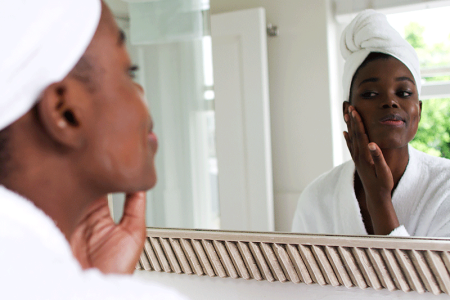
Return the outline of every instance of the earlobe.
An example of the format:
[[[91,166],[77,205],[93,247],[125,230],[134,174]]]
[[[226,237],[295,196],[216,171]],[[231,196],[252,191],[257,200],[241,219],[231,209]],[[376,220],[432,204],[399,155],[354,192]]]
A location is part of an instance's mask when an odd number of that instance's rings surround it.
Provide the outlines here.
[[[77,113],[78,109],[74,104],[77,102],[70,98],[73,97],[68,90],[63,79],[63,82],[55,83],[46,88],[42,94],[37,106],[38,114],[41,123],[49,137],[56,142],[56,143],[69,148],[79,148],[83,143],[83,133],[80,127],[80,118]]]
[[[422,102],[420,99],[419,101],[419,122],[421,119],[422,106]]]

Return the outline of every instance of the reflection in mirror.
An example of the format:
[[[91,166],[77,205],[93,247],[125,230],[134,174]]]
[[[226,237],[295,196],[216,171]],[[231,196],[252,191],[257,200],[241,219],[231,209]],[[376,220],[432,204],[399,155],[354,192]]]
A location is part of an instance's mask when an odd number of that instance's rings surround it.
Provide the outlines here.
[[[448,237],[450,233],[449,222],[449,176],[450,160],[428,155],[408,145],[416,134],[422,108],[420,66],[417,54],[411,44],[421,51],[422,65],[427,58],[421,30],[410,30],[420,28],[418,23],[409,23],[406,40],[390,25],[383,13],[367,10],[358,14],[343,31],[340,48],[346,61],[343,74],[344,114],[347,130],[344,134],[347,145],[352,155],[352,160],[333,169],[309,185],[300,197],[292,228],[293,232],[328,234],[351,234],[362,235],[369,234],[403,236]],[[434,141],[432,132],[429,140]],[[433,52],[430,46],[429,55]],[[423,146],[434,146],[430,143]]]
[[[436,8],[388,15],[388,20],[404,38],[408,40],[415,49],[419,57],[423,86],[421,96],[423,102],[422,115],[417,134],[411,143],[415,148],[428,154],[440,157],[450,158],[450,152],[449,148],[448,137],[450,130],[446,122],[450,109],[450,59],[448,53],[450,53],[450,28],[442,25],[442,21],[450,12],[450,7]]]
[[[158,184],[148,195],[147,226],[270,231],[274,229],[273,216],[272,167],[270,147],[270,133],[267,70],[267,48],[264,10],[258,9],[253,11],[214,18],[215,25],[215,73],[220,83],[213,88],[212,57],[212,42],[209,30],[208,1],[129,1],[125,20],[121,24],[129,29],[129,44],[131,55],[141,68],[136,80],[145,88],[160,140],[160,150],[156,160],[159,176]],[[120,220],[123,195],[114,195],[114,209],[115,219]],[[217,179],[218,169],[221,175]]]
[[[296,205],[300,195],[307,185],[320,175],[350,158],[342,135],[345,125],[342,119],[341,75],[343,64],[339,52],[338,43],[341,31],[351,19],[347,12],[332,8],[344,1],[319,1],[312,3],[308,1],[287,1],[282,5],[276,0],[210,0],[210,15],[217,16],[230,12],[262,7],[265,9],[267,22],[277,25],[280,31],[279,36],[267,39],[270,93],[270,125],[273,159],[273,216],[275,220],[274,229],[281,231],[290,231]],[[192,223],[205,214],[198,212],[195,218],[192,206],[186,207],[193,203],[192,193],[195,189],[191,188],[181,191],[180,186],[191,180],[183,175],[185,170],[193,172],[194,160],[184,152],[184,162],[189,162],[189,167],[179,167],[180,158],[169,158],[166,153],[188,150],[170,138],[162,143],[158,156],[159,183],[156,188],[160,190],[149,195],[148,218],[150,226],[160,226],[196,228],[219,228],[216,221],[212,226]],[[147,73],[160,67],[160,60],[155,49],[152,63],[145,63],[138,75],[138,81],[144,84],[153,114],[159,114],[158,107],[171,102],[152,103],[153,96],[159,93],[161,82],[150,81]],[[166,123],[170,128],[174,121],[165,121],[161,114],[156,120],[156,130],[161,139],[166,139],[165,133]],[[392,11],[411,10],[402,6],[395,4],[379,4],[389,18],[398,20],[398,15],[390,17]],[[129,45],[135,59],[139,64],[139,47],[158,47],[154,45]],[[120,12],[120,8],[115,15],[127,18],[132,24],[131,10]],[[175,200],[181,192],[186,206],[178,206]],[[432,95],[441,97],[446,95],[438,85]],[[423,105],[422,123],[425,119],[426,109],[430,100],[426,100]],[[180,137],[186,137],[187,125],[178,131]],[[415,15],[411,12],[410,16],[404,18],[412,20],[425,13],[420,12]],[[160,49],[168,49],[173,42],[160,44]],[[433,87],[424,86],[422,96]],[[434,73],[439,76],[445,71],[443,67]],[[221,161],[214,165],[215,174]],[[222,201],[208,203],[219,203],[216,207],[222,206]],[[219,84],[215,77],[215,90]],[[233,147],[229,147],[226,151],[234,151]],[[373,0],[375,9],[378,2]],[[130,41],[134,40],[129,31]],[[221,215],[221,225],[225,222]],[[432,72],[431,68],[423,73]],[[434,4],[439,1],[427,1]],[[230,124],[236,123],[237,117]],[[146,76],[143,82],[141,76]],[[217,149],[217,155],[222,150]],[[236,211],[245,209],[240,207]],[[170,212],[171,207],[176,209]]]

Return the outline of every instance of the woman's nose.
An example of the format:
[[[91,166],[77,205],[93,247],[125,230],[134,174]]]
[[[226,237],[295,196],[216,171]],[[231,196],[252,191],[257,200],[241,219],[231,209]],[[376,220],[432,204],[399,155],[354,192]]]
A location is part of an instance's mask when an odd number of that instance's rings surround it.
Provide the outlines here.
[[[397,101],[393,97],[389,97],[389,96],[384,99],[382,104],[382,108],[399,108],[399,105]]]

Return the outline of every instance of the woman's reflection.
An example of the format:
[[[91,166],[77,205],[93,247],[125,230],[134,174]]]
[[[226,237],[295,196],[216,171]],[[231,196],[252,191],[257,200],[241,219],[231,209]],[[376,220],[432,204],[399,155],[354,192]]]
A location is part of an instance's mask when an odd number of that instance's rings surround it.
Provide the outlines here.
[[[346,60],[343,79],[345,101],[343,105],[344,118],[349,131],[343,133],[353,159],[324,174],[307,187],[300,197],[291,231],[309,233],[353,234],[358,235],[370,234],[400,236],[450,236],[450,160],[430,156],[415,149],[408,145],[416,133],[420,117],[422,104],[419,100],[421,83],[418,59],[414,49],[389,24],[383,14],[370,10],[366,10],[359,14],[344,31],[341,40],[341,51]]]

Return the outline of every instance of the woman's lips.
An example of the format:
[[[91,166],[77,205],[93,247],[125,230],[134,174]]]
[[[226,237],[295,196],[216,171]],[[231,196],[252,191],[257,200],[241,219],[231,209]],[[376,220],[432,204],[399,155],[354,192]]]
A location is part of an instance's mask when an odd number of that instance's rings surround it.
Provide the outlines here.
[[[380,123],[384,125],[393,126],[402,126],[405,124],[405,120],[400,116],[395,114],[390,114],[392,115],[388,115],[380,119]]]
[[[381,124],[385,125],[396,126],[401,126],[405,123],[402,121],[392,120],[389,120],[381,122]]]

